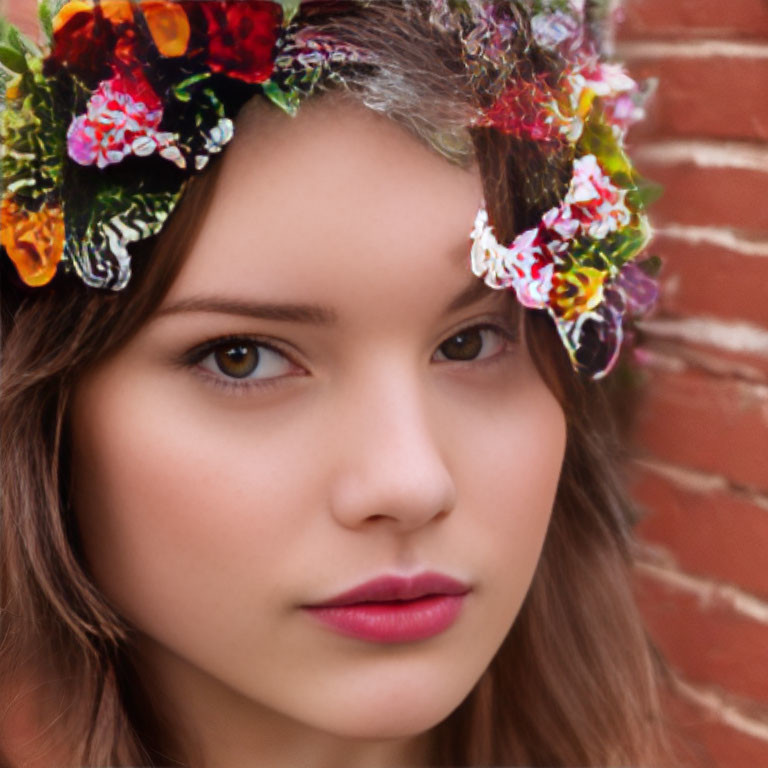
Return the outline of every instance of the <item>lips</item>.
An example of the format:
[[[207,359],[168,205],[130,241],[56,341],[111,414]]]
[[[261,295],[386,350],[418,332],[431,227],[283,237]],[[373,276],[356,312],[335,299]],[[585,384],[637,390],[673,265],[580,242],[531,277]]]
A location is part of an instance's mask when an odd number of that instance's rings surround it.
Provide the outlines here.
[[[320,603],[302,607],[323,624],[345,635],[373,642],[396,643],[422,640],[443,632],[457,620],[462,607],[464,597],[471,589],[466,584],[439,573],[430,572],[407,578],[388,575],[371,580]]]
[[[383,576],[364,583],[321,603],[309,607],[332,607],[372,602],[409,601],[432,595],[463,595],[471,590],[467,585],[445,575],[433,572],[428,572],[411,577]]]

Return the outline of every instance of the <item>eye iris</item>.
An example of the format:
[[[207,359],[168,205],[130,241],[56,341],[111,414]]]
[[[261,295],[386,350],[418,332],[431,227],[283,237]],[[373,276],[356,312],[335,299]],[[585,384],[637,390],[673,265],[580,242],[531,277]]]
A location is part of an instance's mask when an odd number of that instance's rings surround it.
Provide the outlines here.
[[[215,351],[214,356],[217,364],[221,371],[229,376],[236,378],[244,378],[252,373],[259,363],[259,354],[257,349],[253,346],[243,344],[219,348]]]
[[[482,349],[482,337],[479,330],[468,330],[458,334],[443,343],[440,347],[441,352],[449,359],[458,360],[470,360],[476,358],[480,353]]]

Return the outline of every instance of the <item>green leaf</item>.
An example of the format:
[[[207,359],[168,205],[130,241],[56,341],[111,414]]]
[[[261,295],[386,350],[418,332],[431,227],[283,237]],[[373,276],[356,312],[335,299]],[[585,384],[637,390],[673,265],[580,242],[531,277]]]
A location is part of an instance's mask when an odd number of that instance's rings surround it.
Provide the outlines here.
[[[284,17],[283,22],[284,26],[286,26],[290,23],[297,13],[299,9],[301,0],[276,0],[283,8]]]
[[[467,15],[471,14],[471,9],[467,0],[449,0],[449,6],[451,10]]]
[[[0,136],[5,150],[0,161],[0,171],[3,183],[7,188],[22,191],[25,198],[37,200],[60,186],[63,167],[63,159],[66,155],[66,139],[55,111],[55,101],[50,81],[41,73],[42,60],[27,57],[28,72],[17,74],[9,81],[18,89],[18,96],[5,102],[0,117]],[[34,184],[30,185],[28,180],[33,180]]]
[[[662,259],[656,255],[652,255],[642,261],[638,261],[637,265],[648,277],[655,278],[659,273],[663,265]]]
[[[36,43],[10,24],[7,30],[6,40],[7,44],[18,52],[23,55],[30,54],[35,57],[42,57],[42,52]]]
[[[15,26],[9,25],[7,31],[6,40],[7,44],[18,52],[22,54],[25,52],[21,34]]]
[[[38,16],[43,30],[49,42],[52,43],[53,39],[53,19],[55,14],[51,5],[51,0],[40,0],[38,6]]]
[[[190,88],[197,83],[210,77],[212,73],[208,72],[203,72],[191,76],[187,78],[173,87],[172,91],[176,99],[183,102],[189,102],[192,96],[191,95]]]
[[[0,45],[0,65],[11,72],[22,74],[28,70],[26,59],[23,53],[8,45]]]
[[[630,161],[611,127],[602,121],[597,115],[593,114],[587,122],[578,145],[579,155],[592,154],[596,156],[605,172],[615,181],[625,187],[633,183],[635,173]]]
[[[287,92],[283,90],[276,84],[270,80],[262,84],[263,93],[275,104],[286,112],[290,117],[295,117],[298,112],[300,104],[300,97],[296,91],[291,91]]]
[[[640,178],[635,178],[636,189],[630,191],[627,196],[629,204],[636,209],[645,208],[657,201],[664,194],[664,189],[663,185]]]

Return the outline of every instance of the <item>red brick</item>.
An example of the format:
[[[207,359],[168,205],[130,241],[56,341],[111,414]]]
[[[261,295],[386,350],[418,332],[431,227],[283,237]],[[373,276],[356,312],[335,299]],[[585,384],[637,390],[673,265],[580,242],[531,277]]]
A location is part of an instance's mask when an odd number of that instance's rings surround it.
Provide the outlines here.
[[[632,39],[653,37],[657,39],[726,38],[768,38],[768,7],[764,0],[679,0],[624,0],[624,22],[619,29],[620,38]]]
[[[711,722],[699,731],[703,743],[705,744],[716,765],[725,768],[752,768],[768,765],[768,742],[755,738],[731,728],[724,724]]]
[[[764,566],[765,555],[768,550],[768,510],[726,491],[701,492],[684,489],[649,471],[639,470],[633,476],[632,493],[646,513],[635,529],[642,540],[661,545],[671,552],[679,565],[684,571],[707,578],[731,583],[768,600],[768,569]]]
[[[634,583],[637,599],[651,636],[678,675],[694,684],[717,688],[761,705],[768,704],[768,665],[765,660],[768,646],[768,626],[736,613],[728,607],[718,604],[703,607],[698,597],[658,581],[639,571]]]
[[[658,236],[650,250],[662,258],[664,265],[660,278],[662,287],[660,309],[674,315],[709,315],[728,320],[745,321],[768,326],[768,310],[766,306],[766,287],[768,283],[768,259],[734,252],[706,243],[692,244],[673,238]]]
[[[768,230],[768,207],[765,203],[768,198],[768,173],[747,169],[700,167],[690,164],[661,165],[641,162],[638,167],[643,175],[664,186],[664,195],[650,209],[652,220],[658,223],[673,223],[702,226],[722,226],[740,229],[757,237],[764,237]]]
[[[648,119],[634,129],[632,134],[635,139],[648,136],[695,137],[754,140],[768,140],[768,100],[765,96],[768,79],[768,59],[732,58],[724,57],[690,58],[671,58],[632,62],[630,69],[632,76],[640,80],[650,77],[658,78],[659,86],[650,104]]]
[[[690,370],[675,373],[656,370],[650,372],[644,402],[638,413],[636,440],[637,448],[671,464],[723,475],[732,482],[768,491],[768,399],[765,388],[720,378]]]
[[[750,736],[733,728],[717,719],[713,713],[691,702],[679,694],[665,696],[665,704],[675,731],[675,742],[683,765],[687,768],[755,768],[768,764],[768,742]]]

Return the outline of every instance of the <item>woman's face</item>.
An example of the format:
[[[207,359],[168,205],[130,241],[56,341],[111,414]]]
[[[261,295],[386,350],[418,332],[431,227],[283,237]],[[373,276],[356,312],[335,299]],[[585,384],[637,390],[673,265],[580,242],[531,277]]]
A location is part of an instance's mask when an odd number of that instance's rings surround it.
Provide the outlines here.
[[[156,691],[171,703],[180,726],[207,750],[221,754],[251,733],[263,754],[286,733],[345,738],[357,744],[407,739],[441,722],[470,692],[508,633],[529,587],[548,525],[565,447],[564,414],[538,375],[518,331],[518,310],[509,293],[488,290],[469,270],[469,233],[482,196],[479,172],[455,167],[390,121],[360,106],[322,99],[306,104],[294,120],[264,105],[243,116],[224,161],[214,199],[183,268],[161,308],[126,347],[88,374],[76,389],[72,414],[74,499],[86,557],[96,584],[138,631],[138,653]],[[407,579],[427,572],[442,574],[464,585],[465,594],[394,603],[388,592],[374,605],[323,612],[307,609],[382,575]],[[443,585],[427,584],[422,591],[444,593]]]

